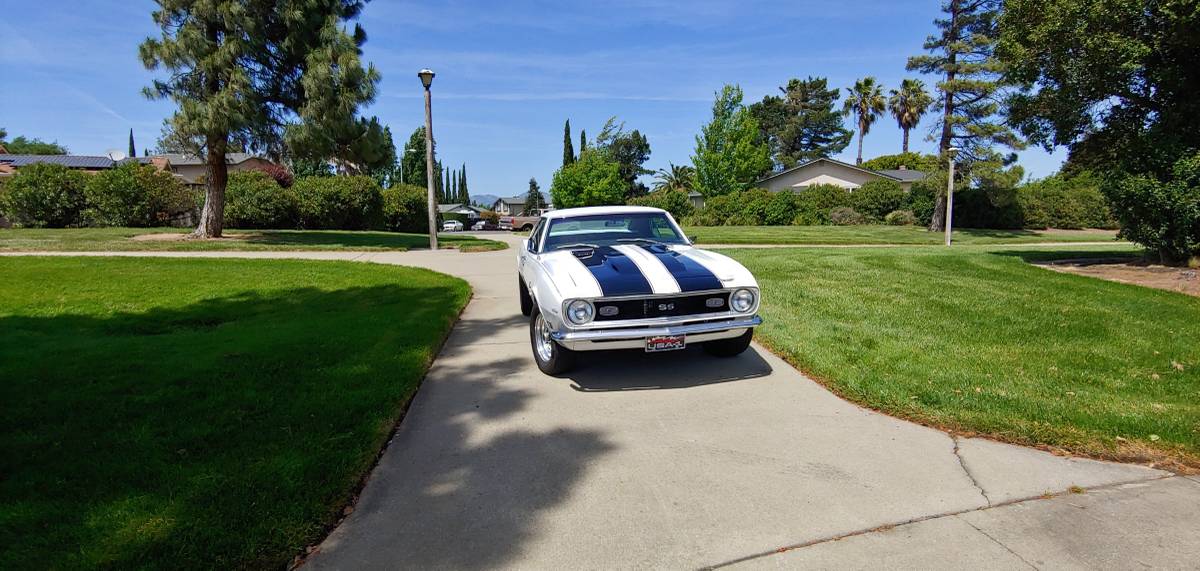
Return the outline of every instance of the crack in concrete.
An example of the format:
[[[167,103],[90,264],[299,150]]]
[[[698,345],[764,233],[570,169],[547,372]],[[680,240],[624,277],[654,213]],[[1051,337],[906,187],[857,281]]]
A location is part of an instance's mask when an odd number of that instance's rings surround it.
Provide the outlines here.
[[[1040,571],[1040,568],[1029,561],[1008,546],[969,521],[960,517],[958,519],[962,521],[993,542],[1004,549],[1031,568]]]
[[[956,517],[970,513],[1030,502],[1049,501],[1057,497],[1044,495],[1005,501],[981,507],[949,512],[938,513],[880,525],[785,546],[769,551],[757,553],[699,568],[702,571],[709,571],[728,567],[749,561],[830,542],[893,529],[904,526],[947,517]],[[1148,478],[1119,482],[1091,487],[1084,489],[1089,491],[1111,489],[1135,483],[1146,483],[1180,477],[1172,474]],[[1181,476],[1186,480],[1191,477]],[[993,541],[997,541],[989,536]]]
[[[968,467],[965,460],[962,456],[960,452],[959,438],[954,435],[948,435],[951,439],[953,443],[953,452],[961,468],[972,484],[979,492],[989,507],[992,506],[992,502],[984,489],[979,483]]]

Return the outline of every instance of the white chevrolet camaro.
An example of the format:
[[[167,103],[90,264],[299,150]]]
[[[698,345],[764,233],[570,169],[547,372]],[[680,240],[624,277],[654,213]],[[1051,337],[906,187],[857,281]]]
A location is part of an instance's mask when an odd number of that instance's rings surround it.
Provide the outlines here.
[[[688,344],[700,344],[708,353],[718,356],[736,356],[750,345],[754,328],[763,322],[757,314],[761,296],[755,277],[736,260],[694,247],[667,211],[649,207],[617,206],[555,210],[542,215],[518,254],[519,289],[521,312],[530,317],[530,336],[534,357],[540,369],[547,374],[561,374],[571,367],[575,351],[622,349],[639,349],[650,352],[684,349]]]

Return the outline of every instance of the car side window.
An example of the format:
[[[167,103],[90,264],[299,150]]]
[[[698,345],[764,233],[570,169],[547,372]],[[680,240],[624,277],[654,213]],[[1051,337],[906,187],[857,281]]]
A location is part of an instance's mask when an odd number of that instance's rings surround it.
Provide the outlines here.
[[[538,253],[543,231],[547,221],[544,218],[539,220],[537,225],[530,235],[529,240],[529,252]]]

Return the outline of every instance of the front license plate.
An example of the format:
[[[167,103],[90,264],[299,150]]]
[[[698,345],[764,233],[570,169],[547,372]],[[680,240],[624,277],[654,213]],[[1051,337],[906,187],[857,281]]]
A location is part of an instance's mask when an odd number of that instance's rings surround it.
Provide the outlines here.
[[[651,337],[646,339],[646,352],[657,352],[684,349],[686,345],[685,335],[675,335],[673,336],[663,336]]]

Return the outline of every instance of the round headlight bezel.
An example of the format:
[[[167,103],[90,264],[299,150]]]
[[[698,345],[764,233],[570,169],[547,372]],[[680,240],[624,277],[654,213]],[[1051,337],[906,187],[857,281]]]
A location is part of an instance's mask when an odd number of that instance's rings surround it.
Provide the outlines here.
[[[758,295],[755,290],[747,288],[741,288],[731,293],[729,303],[731,309],[738,313],[750,313],[756,308],[758,300]],[[748,303],[741,308],[738,299],[747,299],[748,295]]]
[[[587,300],[579,299],[572,300],[564,304],[564,316],[568,322],[573,325],[580,326],[590,323],[594,320],[596,314],[594,304]],[[584,314],[577,317],[577,310]]]

